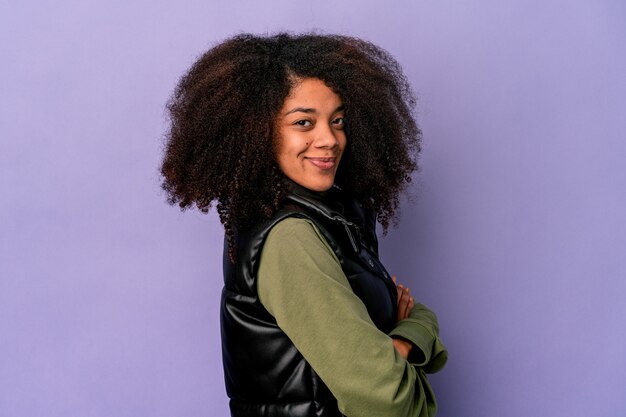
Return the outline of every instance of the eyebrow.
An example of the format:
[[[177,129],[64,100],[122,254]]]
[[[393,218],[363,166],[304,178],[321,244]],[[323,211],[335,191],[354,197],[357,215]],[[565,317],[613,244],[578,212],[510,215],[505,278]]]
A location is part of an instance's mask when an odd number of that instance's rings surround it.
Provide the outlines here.
[[[293,113],[300,112],[310,114],[315,114],[319,112],[315,109],[313,108],[309,108],[297,107],[290,110],[283,115],[286,116]],[[342,105],[335,109],[333,113],[333,114],[344,110],[346,108]]]

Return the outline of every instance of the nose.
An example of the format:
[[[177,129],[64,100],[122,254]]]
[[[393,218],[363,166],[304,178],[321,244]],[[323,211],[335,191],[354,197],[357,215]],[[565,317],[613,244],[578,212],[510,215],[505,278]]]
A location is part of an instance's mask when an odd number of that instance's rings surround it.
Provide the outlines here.
[[[325,124],[318,124],[319,130],[316,135],[316,138],[314,142],[314,146],[318,148],[326,148],[331,149],[339,145],[339,141],[336,136],[337,132],[330,126]]]

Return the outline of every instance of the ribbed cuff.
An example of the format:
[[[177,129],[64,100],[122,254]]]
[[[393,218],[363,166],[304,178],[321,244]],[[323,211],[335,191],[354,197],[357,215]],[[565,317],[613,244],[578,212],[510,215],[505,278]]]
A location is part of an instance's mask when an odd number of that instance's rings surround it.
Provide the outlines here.
[[[422,367],[428,364],[432,355],[434,341],[435,338],[429,328],[416,321],[411,319],[406,319],[397,323],[396,327],[389,333],[389,337],[399,337],[405,339],[413,344],[413,349],[412,349],[408,359],[411,364]]]

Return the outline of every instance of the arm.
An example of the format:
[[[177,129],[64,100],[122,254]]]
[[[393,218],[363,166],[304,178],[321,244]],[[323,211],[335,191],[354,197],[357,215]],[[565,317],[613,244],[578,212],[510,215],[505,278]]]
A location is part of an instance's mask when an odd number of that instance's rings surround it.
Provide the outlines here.
[[[301,219],[286,219],[275,226],[269,235],[263,249],[258,275],[258,292],[261,302],[276,319],[278,324],[336,397],[341,411],[348,416],[410,416],[417,417],[433,415],[436,409],[434,397],[422,370],[411,365],[397,352],[391,338],[378,330],[372,322],[362,301],[353,293],[336,257],[312,223]]]
[[[401,356],[416,366],[422,367],[426,373],[434,373],[442,369],[447,361],[447,352],[438,335],[439,328],[437,319],[433,312],[420,303],[414,312],[415,303],[409,288],[397,283],[396,277],[392,275],[392,280],[397,287],[398,307],[397,325],[389,334],[393,340],[394,346]]]
[[[408,318],[414,306],[414,299],[411,297],[409,288],[397,283],[396,277],[392,276],[393,283],[396,284],[397,296],[397,322]],[[394,347],[400,354],[403,358],[408,360],[411,351],[413,347],[413,344],[400,336],[392,336]]]
[[[438,335],[439,329],[437,318],[434,313],[422,304],[417,303],[413,308],[407,318],[398,322],[397,326],[388,334],[393,338],[398,338],[403,341],[408,341],[412,346],[407,360],[411,363],[422,368],[428,373],[435,373],[442,369],[447,360],[447,351]]]

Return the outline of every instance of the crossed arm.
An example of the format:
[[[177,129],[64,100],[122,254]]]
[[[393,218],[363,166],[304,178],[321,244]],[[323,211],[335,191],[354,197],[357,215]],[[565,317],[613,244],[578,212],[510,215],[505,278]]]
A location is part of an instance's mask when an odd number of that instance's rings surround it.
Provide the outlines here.
[[[400,286],[398,323],[389,335],[382,333],[372,322],[363,303],[352,291],[335,255],[312,223],[302,219],[286,219],[273,228],[263,248],[258,277],[258,292],[261,302],[276,319],[278,324],[326,384],[337,399],[340,410],[347,416],[378,416],[385,415],[422,417],[434,415],[436,408],[435,400],[424,370],[436,371],[445,363],[446,352],[438,337],[437,318],[426,307],[411,300],[410,291]]]

